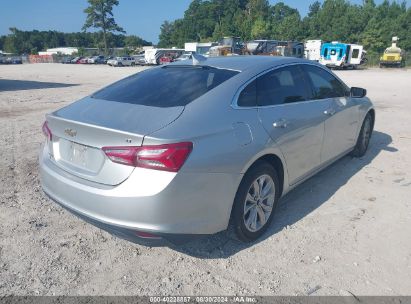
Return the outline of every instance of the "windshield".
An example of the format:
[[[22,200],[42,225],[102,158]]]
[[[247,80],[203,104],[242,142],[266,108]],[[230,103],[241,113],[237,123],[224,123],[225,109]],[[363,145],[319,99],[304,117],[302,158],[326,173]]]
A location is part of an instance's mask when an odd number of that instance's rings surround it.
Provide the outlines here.
[[[395,48],[389,48],[385,50],[385,53],[388,54],[388,53],[395,54],[400,54],[401,52],[399,49]]]
[[[169,107],[184,106],[208,92],[240,72],[201,66],[168,66],[160,68],[155,68],[138,73],[113,84],[95,93],[92,98],[108,100],[117,102],[159,107]]]

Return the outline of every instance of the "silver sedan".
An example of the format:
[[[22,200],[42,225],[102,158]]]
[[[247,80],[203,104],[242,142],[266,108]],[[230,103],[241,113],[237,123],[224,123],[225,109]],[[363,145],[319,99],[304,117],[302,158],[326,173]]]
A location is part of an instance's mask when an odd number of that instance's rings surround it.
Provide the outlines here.
[[[128,77],[47,116],[42,129],[47,139],[40,154],[41,181],[44,191],[54,200],[71,211],[96,225],[128,239],[170,240],[174,242],[191,236],[217,233],[232,225],[239,239],[251,242],[262,235],[272,220],[280,197],[336,160],[349,153],[357,157],[366,154],[375,119],[375,111],[363,88],[348,87],[330,71],[315,63],[295,58],[255,56],[234,56],[222,58],[197,58],[147,70]]]

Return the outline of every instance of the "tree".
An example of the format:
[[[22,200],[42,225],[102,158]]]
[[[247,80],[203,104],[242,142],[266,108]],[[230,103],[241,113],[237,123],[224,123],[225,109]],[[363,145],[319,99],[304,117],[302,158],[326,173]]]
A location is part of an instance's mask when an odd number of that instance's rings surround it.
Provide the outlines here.
[[[314,16],[320,11],[321,7],[321,3],[318,1],[317,1],[313,2],[313,3],[309,5],[309,8],[308,17],[312,17]]]
[[[163,47],[163,48],[171,46],[173,44],[172,37],[172,36],[174,29],[173,23],[171,23],[168,21],[164,21],[160,28],[159,42],[158,45],[159,47]]]
[[[101,30],[103,34],[104,47],[106,56],[108,53],[108,33],[112,33],[116,32],[125,33],[122,27],[117,24],[114,19],[112,9],[113,11],[113,6],[118,6],[119,2],[118,0],[88,0],[89,6],[84,11],[87,15],[85,23],[82,29],[85,31],[91,27],[96,28]]]
[[[259,17],[254,23],[251,30],[251,37],[254,39],[263,39],[267,37],[269,32],[269,24],[261,17]]]
[[[321,39],[325,41],[339,41],[347,43],[359,43],[364,45],[366,49],[375,53],[383,51],[390,43],[392,36],[400,36],[399,46],[406,50],[411,50],[411,8],[407,7],[406,1],[390,0],[379,1],[380,4],[376,5],[374,0],[363,0],[362,5],[354,4],[349,0],[311,0],[307,16],[302,19],[297,9],[288,6],[280,1],[254,0],[193,0],[186,11],[183,18],[170,22],[162,23],[159,46],[183,46],[184,42],[195,41],[204,41],[208,38],[216,41],[225,36],[239,36],[245,41],[252,39],[303,40],[310,39]],[[271,6],[270,2],[274,2]]]
[[[8,35],[0,36],[0,49],[10,53],[23,54],[36,54],[40,51],[45,50],[48,48],[63,47],[76,47],[89,48],[96,47],[100,50],[104,50],[104,43],[102,43],[102,32],[84,33],[86,32],[69,33],[65,33],[54,31],[40,31],[36,30],[30,31],[23,31],[16,28],[10,28],[10,34]],[[107,37],[111,42],[114,47],[123,47],[127,46],[134,48],[137,46],[152,45],[152,43],[144,40],[137,36],[127,36],[120,34],[107,33]]]
[[[302,24],[300,15],[297,9],[292,8],[286,5],[282,2],[279,2],[270,8],[270,20],[271,28],[270,37],[275,39],[286,40],[295,40],[299,39],[304,38],[302,33]]]

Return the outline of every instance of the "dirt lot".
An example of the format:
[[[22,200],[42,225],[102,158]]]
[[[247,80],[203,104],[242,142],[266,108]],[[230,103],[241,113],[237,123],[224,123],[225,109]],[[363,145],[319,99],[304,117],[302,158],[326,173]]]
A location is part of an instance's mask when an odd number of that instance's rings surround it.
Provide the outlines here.
[[[350,85],[365,87],[376,106],[377,118],[370,149],[363,159],[346,157],[308,181],[284,198],[271,228],[260,242],[248,245],[238,243],[223,233],[175,248],[149,248],[118,239],[78,219],[45,197],[39,185],[37,156],[43,137],[41,130],[44,114],[67,104],[111,82],[135,72],[141,68],[112,68],[104,66],[89,66],[50,64],[0,66],[0,295],[156,295],[160,294],[219,295],[245,294],[254,295],[350,295],[411,295],[411,157],[411,70],[380,70],[338,71],[338,75]]]

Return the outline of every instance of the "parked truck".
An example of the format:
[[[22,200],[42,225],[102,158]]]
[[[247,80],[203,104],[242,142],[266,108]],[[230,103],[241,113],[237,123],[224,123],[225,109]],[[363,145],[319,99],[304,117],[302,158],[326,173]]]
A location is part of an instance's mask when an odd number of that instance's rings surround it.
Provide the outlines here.
[[[405,53],[402,49],[397,46],[397,43],[399,39],[398,37],[392,37],[392,44],[390,47],[386,48],[383,55],[381,56],[379,64],[380,68],[392,66],[390,67],[404,67],[405,65]]]
[[[336,41],[332,42],[323,44],[321,49],[320,62],[321,64],[331,68],[355,68],[367,62],[366,55],[366,51],[364,50],[362,45],[341,43]]]
[[[304,46],[302,43],[293,41],[266,40],[253,40],[246,43],[244,51],[244,54],[251,55],[262,55],[279,56],[296,57],[300,58],[304,56],[303,55]]]
[[[216,46],[212,46],[209,50],[209,55],[213,57],[218,56],[236,55],[240,55],[243,53],[244,45],[243,41],[238,37],[225,37],[220,40]]]

